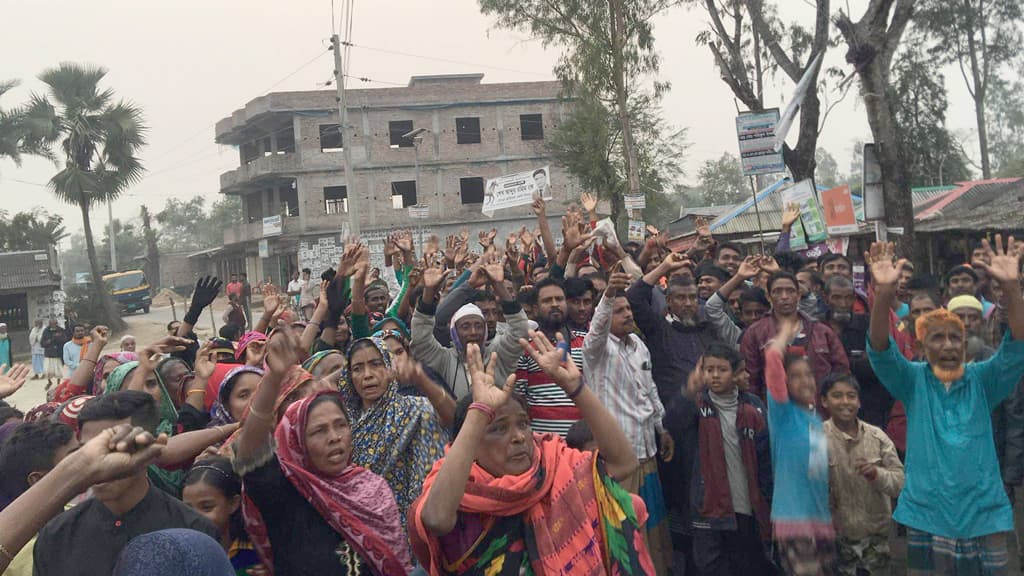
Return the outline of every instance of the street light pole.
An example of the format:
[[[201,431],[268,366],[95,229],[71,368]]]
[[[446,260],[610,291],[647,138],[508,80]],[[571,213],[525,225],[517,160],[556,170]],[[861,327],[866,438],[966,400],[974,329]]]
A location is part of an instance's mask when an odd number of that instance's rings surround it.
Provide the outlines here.
[[[111,271],[116,273],[117,269],[116,241],[115,236],[114,223],[112,215],[112,202],[108,199],[108,237],[110,252]]]
[[[344,169],[346,185],[346,193],[348,202],[349,234],[356,237],[360,234],[359,215],[358,207],[359,203],[358,194],[355,190],[355,184],[352,167],[351,141],[348,132],[348,124],[344,82],[344,71],[342,67],[341,48],[339,36],[335,33],[331,38],[335,67],[334,72],[339,112],[339,120],[344,160]]]

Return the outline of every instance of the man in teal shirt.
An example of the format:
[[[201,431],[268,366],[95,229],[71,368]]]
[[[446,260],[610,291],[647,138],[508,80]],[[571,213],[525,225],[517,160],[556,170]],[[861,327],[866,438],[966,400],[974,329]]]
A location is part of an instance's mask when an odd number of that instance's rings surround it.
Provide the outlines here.
[[[989,264],[984,266],[992,280],[998,282],[1005,295],[1010,329],[998,352],[987,361],[965,365],[966,337],[963,322],[952,312],[941,308],[917,319],[917,336],[927,362],[906,361],[889,337],[889,310],[894,301],[902,261],[894,263],[892,244],[875,243],[866,257],[876,289],[869,334],[869,359],[880,381],[906,408],[908,423],[905,484],[893,518],[908,527],[908,568],[912,574],[1006,574],[1007,567],[1006,532],[1013,531],[1013,512],[1002,483],[993,438],[990,415],[993,408],[1013,391],[1024,372],[1024,301],[1021,296],[1018,248],[1011,237],[1005,250],[999,235]]]

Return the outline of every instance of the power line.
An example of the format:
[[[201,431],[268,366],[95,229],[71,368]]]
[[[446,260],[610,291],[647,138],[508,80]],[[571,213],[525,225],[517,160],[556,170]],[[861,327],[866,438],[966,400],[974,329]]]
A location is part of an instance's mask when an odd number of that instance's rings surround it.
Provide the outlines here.
[[[349,41],[341,43],[347,47],[361,48],[366,50],[408,57],[462,65],[510,72],[527,75],[549,77],[548,73],[532,72],[490,65],[463,61],[416,54],[399,51],[354,44]]]

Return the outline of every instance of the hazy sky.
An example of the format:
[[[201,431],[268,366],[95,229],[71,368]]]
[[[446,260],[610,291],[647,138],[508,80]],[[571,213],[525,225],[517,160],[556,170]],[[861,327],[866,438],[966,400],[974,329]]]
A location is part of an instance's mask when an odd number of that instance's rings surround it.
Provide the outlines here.
[[[145,109],[150,143],[141,154],[149,175],[114,205],[115,218],[134,218],[143,203],[158,212],[170,196],[186,199],[200,193],[212,202],[219,194],[219,174],[238,166],[237,150],[213,143],[213,124],[266,91],[321,89],[334,70],[327,42],[333,28],[331,0],[300,0],[286,3],[264,0],[204,2],[185,0],[175,2],[0,0],[4,23],[0,50],[5,56],[0,79],[21,79],[23,84],[0,100],[0,106],[11,107],[43,86],[34,76],[61,61],[89,62],[109,68],[105,84]],[[476,0],[356,0],[350,75],[374,79],[377,83],[350,82],[350,88],[405,85],[411,75],[484,72],[486,82],[545,80],[552,77],[550,70],[557,56],[526,36],[493,29],[489,20],[480,14]],[[673,88],[664,100],[665,114],[674,125],[688,128],[692,146],[686,165],[691,184],[702,161],[737,150],[734,129],[736,105],[730,91],[720,79],[707,50],[693,42],[707,18],[702,11],[677,8],[656,22],[656,44],[663,61],[661,77],[672,82]],[[56,170],[50,162],[27,158],[20,170],[8,161],[0,161],[0,189],[7,212],[41,208],[64,215],[70,231],[81,227],[78,209],[57,203],[43,185]],[[855,88],[830,116],[819,142],[848,170],[852,141],[871,139]],[[958,130],[970,129],[973,118],[960,77],[947,74],[951,97],[950,126]],[[793,0],[784,0],[783,15],[809,24],[814,9]],[[768,105],[785,105],[793,85],[781,81],[765,92]],[[825,65],[842,65],[844,47],[830,51]],[[94,228],[106,224],[105,209],[94,217]],[[862,0],[851,2],[857,11]]]

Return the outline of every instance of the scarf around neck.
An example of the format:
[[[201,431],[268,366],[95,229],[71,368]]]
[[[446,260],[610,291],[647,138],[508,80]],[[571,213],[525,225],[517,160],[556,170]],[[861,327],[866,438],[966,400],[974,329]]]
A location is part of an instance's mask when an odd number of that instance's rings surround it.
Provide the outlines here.
[[[378,575],[409,574],[412,570],[412,564],[404,531],[399,520],[399,512],[387,483],[380,477],[365,468],[350,464],[342,473],[334,477],[323,476],[311,468],[305,443],[305,433],[310,407],[315,399],[323,395],[338,395],[338,392],[324,391],[308,397],[289,406],[274,433],[278,461],[284,475],[295,488],[317,511],[328,525],[339,534]],[[266,566],[273,567],[273,555],[266,527],[261,514],[250,498],[245,497],[242,506],[247,530]]]

